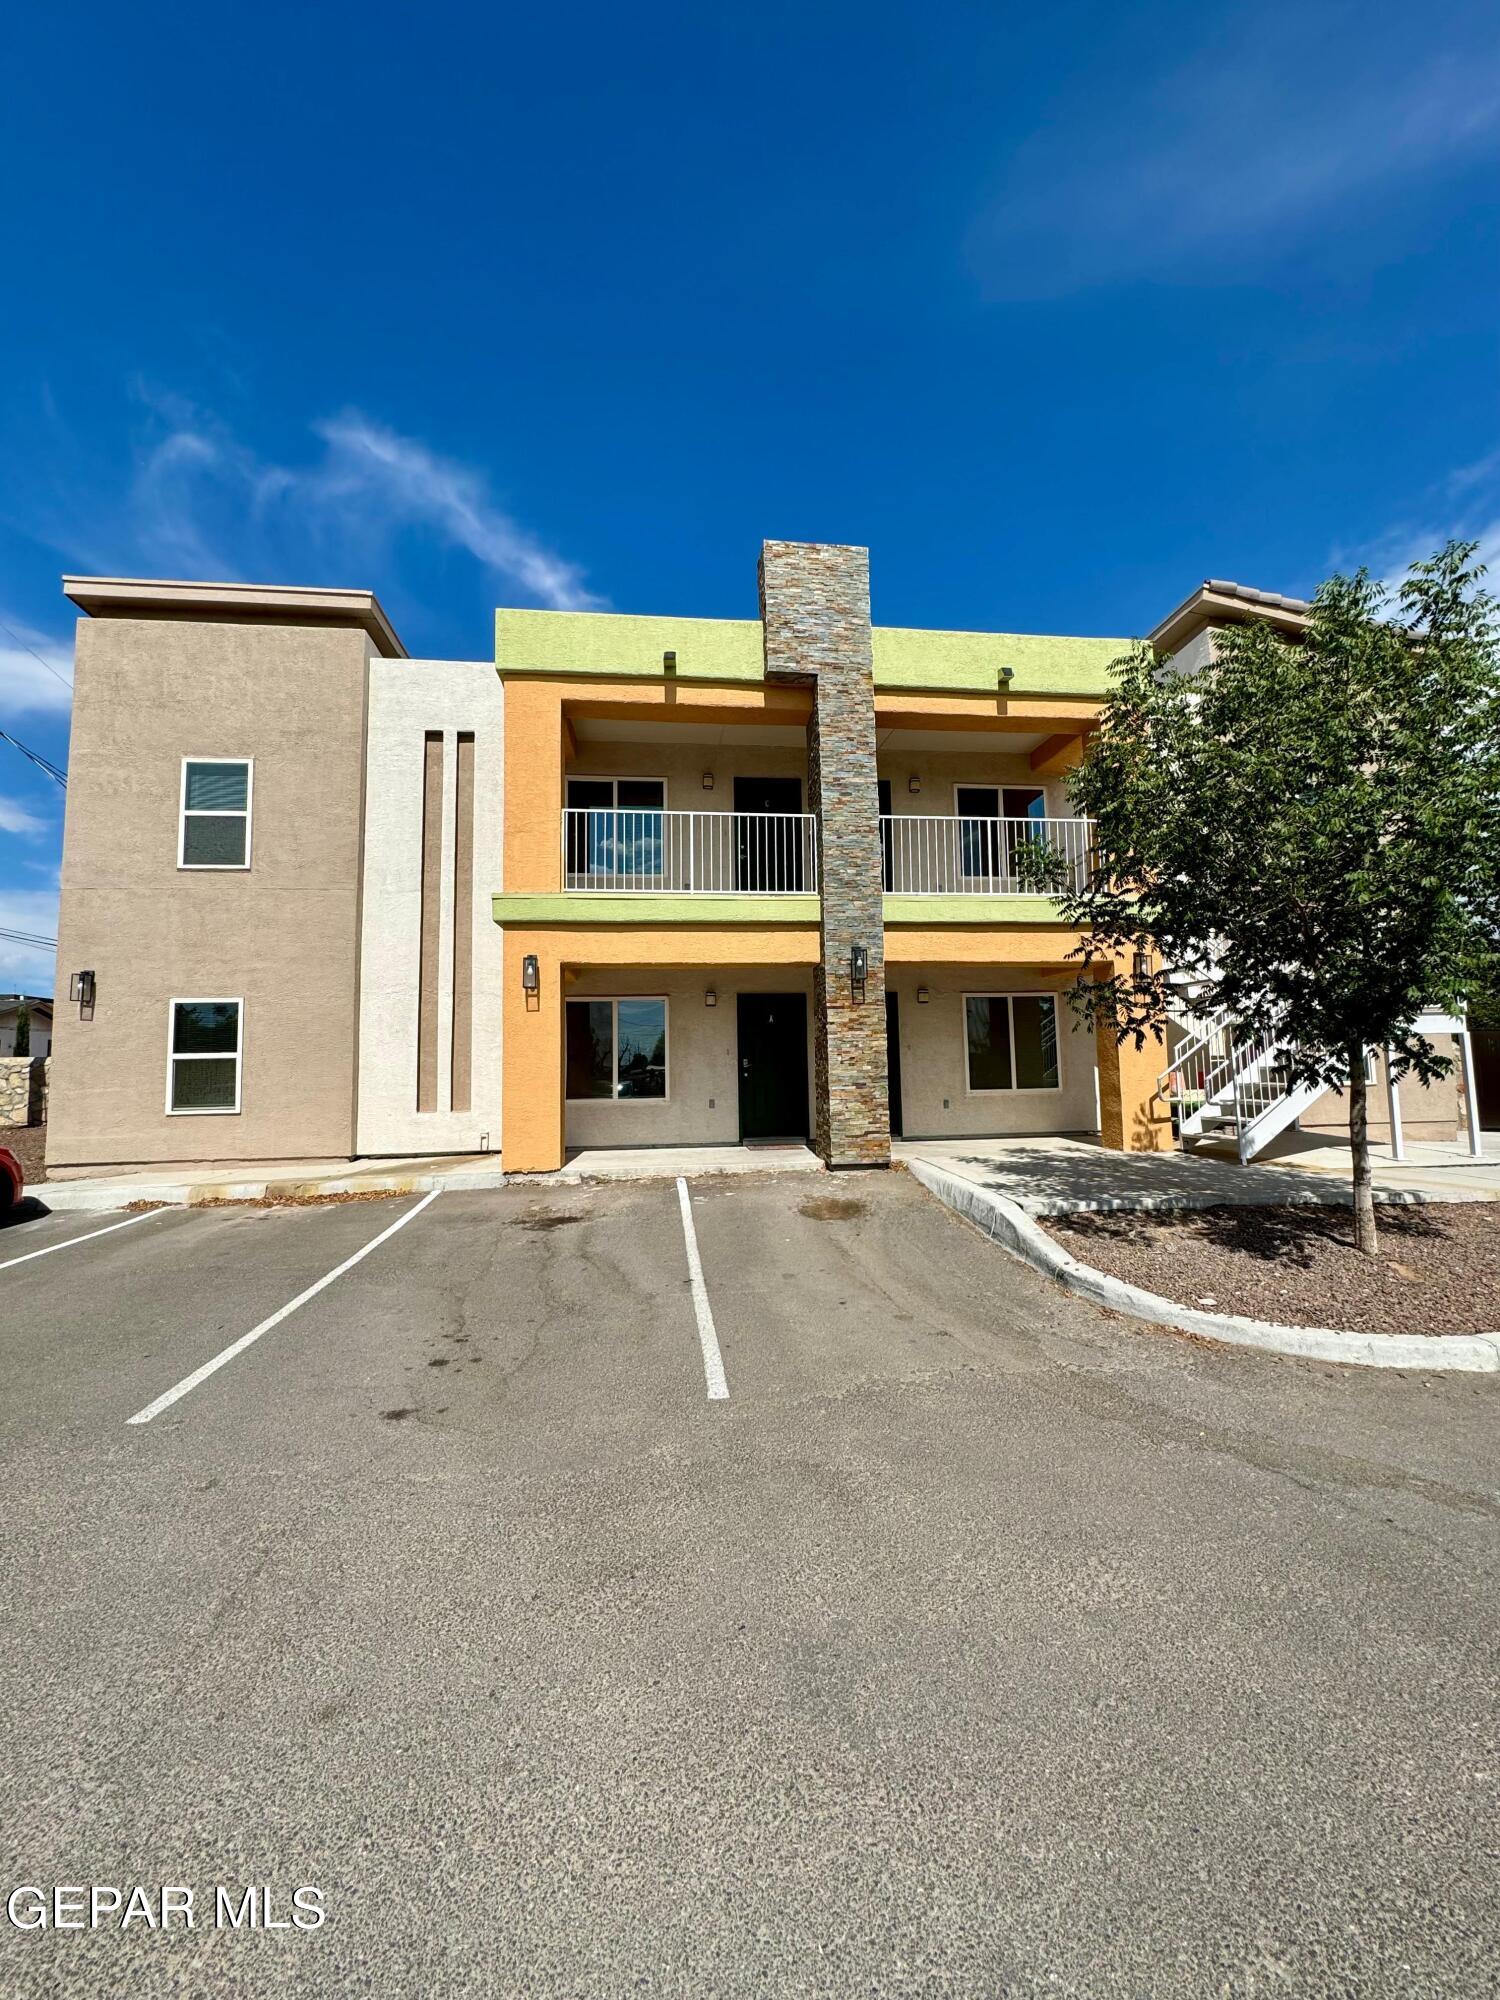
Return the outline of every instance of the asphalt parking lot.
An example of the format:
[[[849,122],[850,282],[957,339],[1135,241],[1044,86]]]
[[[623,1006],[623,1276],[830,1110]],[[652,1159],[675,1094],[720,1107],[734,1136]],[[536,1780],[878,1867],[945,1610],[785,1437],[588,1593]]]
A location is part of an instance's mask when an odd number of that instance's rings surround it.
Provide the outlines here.
[[[0,1632],[4,1885],[194,1885],[196,1927],[0,1930],[0,1990],[8,1995],[881,1994],[1493,1994],[1500,1956],[1496,1382],[1339,1369],[1209,1348],[1112,1319],[1056,1294],[897,1174],[695,1182],[689,1204],[703,1287],[695,1299],[679,1191],[670,1181],[303,1207],[166,1210],[141,1219],[30,1214],[0,1233],[0,1467],[7,1604]],[[285,1923],[295,1886],[322,1890],[320,1928],[214,1928],[214,1886],[258,1884]]]

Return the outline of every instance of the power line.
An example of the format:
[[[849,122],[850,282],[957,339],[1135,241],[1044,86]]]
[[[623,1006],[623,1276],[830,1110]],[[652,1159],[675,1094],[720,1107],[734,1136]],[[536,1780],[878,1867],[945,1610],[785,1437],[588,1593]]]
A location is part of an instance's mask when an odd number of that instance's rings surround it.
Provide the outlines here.
[[[4,631],[48,672],[72,693],[73,683],[53,666],[11,627],[4,620],[0,618],[0,629]]]
[[[0,940],[41,948],[56,949],[57,939],[0,927]]]
[[[67,781],[65,773],[5,730],[0,729],[0,738],[9,743],[63,788],[66,789]]]

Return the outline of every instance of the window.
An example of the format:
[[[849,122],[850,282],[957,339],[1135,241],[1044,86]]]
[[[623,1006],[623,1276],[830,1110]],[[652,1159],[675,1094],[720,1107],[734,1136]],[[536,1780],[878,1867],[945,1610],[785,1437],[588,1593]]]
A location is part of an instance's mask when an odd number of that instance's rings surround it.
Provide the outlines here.
[[[1056,1002],[1051,995],[966,994],[965,999],[967,1086],[971,1094],[1004,1091],[1056,1090],[1061,1087]]]
[[[179,867],[202,869],[244,869],[249,867],[252,761],[215,758],[183,759]]]
[[[243,1002],[237,999],[173,999],[169,1009],[169,1064],[167,1109],[170,1114],[238,1113],[240,1106]]]
[[[567,783],[567,818],[566,863],[569,880],[611,877],[639,886],[639,879],[662,875],[662,813],[665,806],[665,780],[644,778],[568,778]]]
[[[664,998],[574,999],[566,1002],[566,1096],[569,1101],[606,1100],[665,1100],[668,1093],[667,1044],[667,1002]]]
[[[966,878],[1016,875],[1016,850],[1027,836],[1016,822],[1045,820],[1047,795],[1042,787],[959,786],[955,786],[955,812],[961,823],[959,832],[961,873]]]

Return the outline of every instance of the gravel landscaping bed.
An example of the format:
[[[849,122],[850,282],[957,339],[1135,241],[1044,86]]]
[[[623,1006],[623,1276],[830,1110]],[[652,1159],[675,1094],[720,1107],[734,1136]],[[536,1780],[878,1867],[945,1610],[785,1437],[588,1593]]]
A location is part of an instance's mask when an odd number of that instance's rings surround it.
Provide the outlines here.
[[[20,1163],[26,1183],[29,1187],[46,1180],[44,1156],[46,1132],[46,1126],[0,1126],[0,1143],[12,1152]]]
[[[1371,1260],[1354,1250],[1352,1212],[1346,1208],[1222,1207],[1165,1214],[1081,1214],[1048,1219],[1043,1225],[1065,1251],[1082,1262],[1180,1304],[1287,1324],[1374,1333],[1435,1335],[1500,1332],[1500,1203],[1376,1207],[1381,1255]]]

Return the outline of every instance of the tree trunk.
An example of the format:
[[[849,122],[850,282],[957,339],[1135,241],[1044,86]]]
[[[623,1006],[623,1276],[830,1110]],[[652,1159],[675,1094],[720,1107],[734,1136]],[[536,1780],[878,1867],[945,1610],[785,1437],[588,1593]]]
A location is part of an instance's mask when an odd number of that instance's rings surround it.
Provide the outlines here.
[[[1350,1131],[1352,1164],[1354,1228],[1356,1249],[1368,1255],[1378,1254],[1369,1151],[1365,1054],[1361,1046],[1350,1051],[1349,1079]]]

